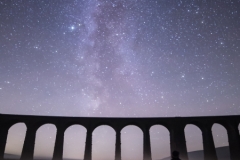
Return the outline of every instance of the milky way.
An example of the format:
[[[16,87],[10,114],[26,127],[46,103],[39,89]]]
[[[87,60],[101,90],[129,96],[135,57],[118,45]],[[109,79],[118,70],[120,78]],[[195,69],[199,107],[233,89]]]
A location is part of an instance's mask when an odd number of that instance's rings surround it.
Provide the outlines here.
[[[88,0],[74,1],[60,0],[56,1],[10,0],[0,0],[0,112],[11,114],[74,116],[107,117],[153,117],[227,115],[240,115],[240,0],[226,1],[197,1],[193,0],[175,1],[160,0],[156,1],[138,0]]]

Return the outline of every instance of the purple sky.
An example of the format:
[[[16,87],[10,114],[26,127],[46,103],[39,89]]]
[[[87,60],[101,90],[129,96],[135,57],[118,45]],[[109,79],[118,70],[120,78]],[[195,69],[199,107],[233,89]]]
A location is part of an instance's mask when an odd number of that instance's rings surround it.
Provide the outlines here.
[[[164,117],[187,116],[228,115],[240,115],[240,4],[240,0],[224,1],[207,1],[185,0],[181,1],[165,0],[75,0],[44,0],[40,1],[28,0],[0,0],[0,112],[11,114],[71,116],[106,117]],[[96,130],[96,155],[105,148],[99,144],[108,142],[113,144],[115,132],[111,138],[106,134],[112,132],[112,128],[104,127]],[[168,134],[166,130],[157,127],[152,129],[153,134],[152,139],[158,149],[168,153],[169,148],[162,149],[159,147],[169,145],[168,139],[163,138],[157,134],[157,130],[168,138]],[[141,149],[140,141],[132,142],[126,138],[126,143],[124,149],[128,152],[127,146],[136,146],[129,148]],[[142,138],[138,128],[130,127],[126,134],[131,131],[130,136]],[[199,139],[199,144],[195,143],[190,144],[190,150],[201,149],[202,143]],[[219,138],[219,145],[228,143],[222,134],[213,138]],[[79,137],[76,127],[69,134],[73,137]],[[189,132],[194,133],[198,131],[196,128],[189,126]],[[14,145],[8,145],[8,152],[13,152]],[[19,132],[24,130],[22,125],[16,127]],[[54,127],[50,127],[48,133],[54,133]],[[110,140],[101,142],[101,136]],[[85,131],[80,128],[79,132],[84,135]],[[221,127],[217,126],[216,131],[221,131]],[[132,151],[136,155],[142,156],[136,151]],[[156,151],[156,158],[160,157]]]

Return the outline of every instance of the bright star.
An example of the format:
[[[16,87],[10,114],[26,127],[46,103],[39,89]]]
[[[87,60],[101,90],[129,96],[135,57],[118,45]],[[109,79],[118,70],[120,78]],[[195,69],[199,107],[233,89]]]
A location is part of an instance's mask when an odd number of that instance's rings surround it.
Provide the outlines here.
[[[75,26],[73,25],[69,27],[71,31],[75,30]]]

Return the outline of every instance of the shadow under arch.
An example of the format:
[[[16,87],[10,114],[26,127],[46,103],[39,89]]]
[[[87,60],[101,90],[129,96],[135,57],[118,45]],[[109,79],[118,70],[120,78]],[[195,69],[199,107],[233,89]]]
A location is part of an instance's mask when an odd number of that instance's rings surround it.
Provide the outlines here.
[[[25,137],[27,128],[25,123],[20,122],[12,124],[8,130],[7,140],[5,148],[5,152],[4,157],[6,159],[20,159],[20,158],[22,151]]]
[[[214,142],[214,144],[216,151],[218,159],[219,159],[224,156],[226,160],[227,159],[230,159],[230,155],[228,139],[227,130],[222,124],[218,123],[214,123],[211,128]]]
[[[150,135],[151,149],[152,159],[162,159],[170,156],[170,133],[168,129],[164,126],[162,125],[156,124],[152,126],[151,125],[150,131],[149,129]]]
[[[74,124],[67,127],[64,132],[64,136],[63,153],[63,159],[83,159],[84,155],[85,147],[86,135],[87,129],[83,126],[78,124]]]
[[[92,159],[95,160],[101,159],[102,160],[111,160],[115,159],[115,152],[116,136],[116,132],[113,127],[112,127],[108,125],[100,125],[93,130],[92,135]]]
[[[53,156],[54,147],[55,143],[56,135],[57,128],[56,128],[55,124],[49,123],[43,123],[42,125],[37,128],[36,135],[34,150],[34,159],[47,158],[52,158]]]
[[[186,143],[188,154],[188,156],[189,160],[193,160],[197,157],[193,157],[194,155],[188,153],[194,151],[203,150],[203,144],[202,131],[197,125],[193,124],[187,124],[184,129],[185,135]],[[201,153],[195,153],[195,155],[197,154],[199,160],[204,160],[204,156],[203,152],[199,152]]]
[[[141,160],[143,159],[143,132],[141,128],[135,125],[127,125],[121,129],[121,140],[122,160],[130,160],[134,159]],[[132,143],[128,146],[126,145],[130,143],[128,142],[131,142]]]

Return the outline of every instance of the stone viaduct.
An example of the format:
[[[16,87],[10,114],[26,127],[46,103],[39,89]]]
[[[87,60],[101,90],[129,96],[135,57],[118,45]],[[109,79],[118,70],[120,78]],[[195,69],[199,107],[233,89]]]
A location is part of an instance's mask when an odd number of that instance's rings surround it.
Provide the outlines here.
[[[170,134],[170,141],[171,151],[176,150],[180,152],[182,160],[188,160],[187,150],[184,132],[184,129],[187,124],[193,124],[200,128],[202,134],[204,154],[204,160],[217,160],[215,148],[211,129],[213,124],[216,123],[220,124],[225,127],[227,131],[231,160],[240,160],[240,138],[238,128],[240,121],[240,116],[219,116],[197,117],[183,117],[155,118],[114,118],[80,117],[70,117],[38,116],[16,115],[0,114],[0,159],[2,160],[4,156],[4,152],[9,128],[13,125],[20,122],[25,123],[27,129],[22,152],[21,156],[21,160],[32,160],[33,158],[36,133],[37,129],[43,125],[48,123],[56,125],[57,131],[53,156],[53,160],[62,160],[63,152],[64,133],[67,128],[72,125],[77,124],[84,126],[87,130],[84,156],[84,160],[92,160],[92,133],[95,128],[101,125],[109,125],[116,131],[115,154],[115,160],[121,160],[121,129],[128,125],[136,125],[143,131],[143,160],[152,160],[151,155],[150,135],[149,131],[151,126],[159,124],[165,126],[168,130]]]

